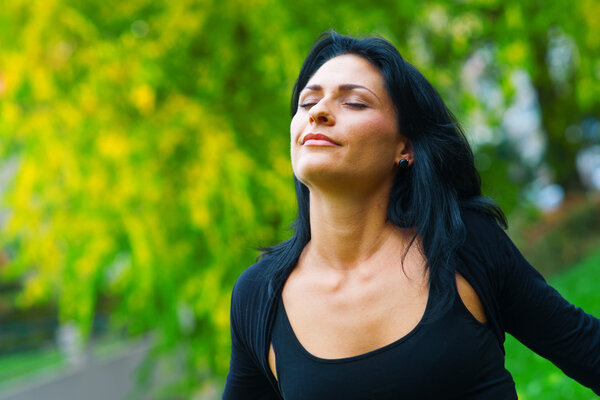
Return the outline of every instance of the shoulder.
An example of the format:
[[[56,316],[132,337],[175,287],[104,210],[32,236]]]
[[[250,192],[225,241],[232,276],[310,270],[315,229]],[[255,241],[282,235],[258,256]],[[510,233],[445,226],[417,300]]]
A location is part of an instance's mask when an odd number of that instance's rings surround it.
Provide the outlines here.
[[[466,233],[465,241],[457,253],[464,263],[463,267],[472,271],[484,274],[493,281],[497,288],[503,290],[507,284],[520,280],[530,281],[543,279],[537,270],[530,265],[506,233],[500,226],[493,217],[481,212],[468,210],[463,213],[463,221],[465,225]]]
[[[273,298],[270,282],[270,272],[273,262],[271,258],[265,257],[246,269],[238,278],[233,288],[231,302],[231,321],[232,325],[240,327],[247,327],[262,323],[260,319],[265,318]]]
[[[458,250],[458,255],[462,262],[459,268],[460,272],[471,277],[478,275],[488,281],[493,282],[495,286],[500,287],[502,282],[516,270],[520,270],[525,261],[512,241],[496,220],[490,215],[480,211],[464,210],[462,216],[465,229],[464,241]]]
[[[515,245],[510,238],[505,230],[506,226],[506,222],[501,222],[491,213],[467,209],[461,213],[466,232],[464,246],[469,250],[479,252],[483,252],[485,256],[494,258],[498,262],[502,262],[520,255],[520,253]]]
[[[268,285],[269,275],[269,270],[272,263],[268,256],[260,260],[246,269],[242,273],[238,278],[234,286],[233,292],[234,296],[250,296],[258,290]]]
[[[505,253],[512,243],[507,235],[495,219],[490,215],[483,212],[468,209],[462,211],[462,217],[465,228],[465,235],[462,250],[477,256],[478,258],[492,256],[496,257]]]
[[[481,234],[490,235],[497,235],[504,232],[496,220],[490,215],[484,212],[470,209],[463,209],[461,215],[468,235],[476,237]],[[486,237],[482,237],[479,239],[483,239]]]
[[[232,311],[240,311],[239,308],[241,307],[246,309],[251,308],[264,307],[269,298],[270,276],[271,265],[272,261],[269,257],[265,257],[249,267],[240,275],[235,284],[232,293]]]

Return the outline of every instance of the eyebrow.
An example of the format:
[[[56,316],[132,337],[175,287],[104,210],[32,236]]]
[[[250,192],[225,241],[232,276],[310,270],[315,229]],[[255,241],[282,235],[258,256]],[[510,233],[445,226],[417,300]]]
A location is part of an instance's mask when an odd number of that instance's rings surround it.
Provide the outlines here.
[[[381,101],[379,97],[371,90],[364,86],[356,84],[346,83],[348,84],[342,84],[337,87],[341,91],[350,91],[356,89],[363,89],[369,92],[375,96],[379,101]],[[314,85],[309,85],[304,88],[303,90],[321,91],[323,90],[322,86],[317,84],[312,84]]]

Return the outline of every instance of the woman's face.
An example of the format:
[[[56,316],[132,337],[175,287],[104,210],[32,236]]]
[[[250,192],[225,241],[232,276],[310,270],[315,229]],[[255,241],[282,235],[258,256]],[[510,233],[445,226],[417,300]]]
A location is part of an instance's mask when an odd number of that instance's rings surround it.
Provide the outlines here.
[[[409,141],[399,133],[396,110],[387,90],[382,75],[370,62],[359,56],[347,54],[333,58],[318,69],[301,92],[299,98],[299,105],[291,123],[291,149],[292,167],[297,178],[310,187],[321,185],[333,188],[343,185],[348,188],[374,190],[373,185],[391,185],[395,171],[395,164],[402,158],[411,158]]]

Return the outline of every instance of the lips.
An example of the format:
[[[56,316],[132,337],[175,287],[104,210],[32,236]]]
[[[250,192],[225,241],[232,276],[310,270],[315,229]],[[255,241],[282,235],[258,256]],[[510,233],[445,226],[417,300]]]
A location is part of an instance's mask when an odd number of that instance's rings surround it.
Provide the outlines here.
[[[323,134],[310,133],[304,136],[302,140],[302,145],[314,145],[319,146],[319,145],[323,146],[330,145],[328,146],[335,145],[339,145],[334,140]]]

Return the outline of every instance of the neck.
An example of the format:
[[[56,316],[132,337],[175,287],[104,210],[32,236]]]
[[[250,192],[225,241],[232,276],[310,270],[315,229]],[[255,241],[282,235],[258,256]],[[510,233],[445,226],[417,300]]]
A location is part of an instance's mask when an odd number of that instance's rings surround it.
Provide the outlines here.
[[[369,259],[390,241],[396,241],[400,238],[399,229],[387,221],[387,210],[389,195],[389,191],[371,194],[367,197],[337,196],[317,190],[310,190],[310,210],[311,240],[306,250],[312,260],[316,261],[315,265],[324,266],[338,270],[345,270],[354,269]]]

